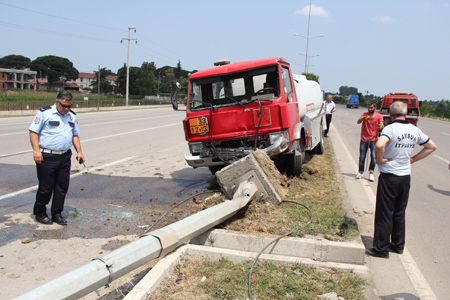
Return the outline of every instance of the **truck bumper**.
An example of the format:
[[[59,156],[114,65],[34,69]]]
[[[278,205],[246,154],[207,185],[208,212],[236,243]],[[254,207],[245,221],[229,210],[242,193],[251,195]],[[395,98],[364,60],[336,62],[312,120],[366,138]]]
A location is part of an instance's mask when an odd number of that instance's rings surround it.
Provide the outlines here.
[[[283,131],[271,134],[270,135],[270,139],[271,145],[265,148],[258,150],[264,151],[269,157],[274,156],[280,154],[284,152],[288,149],[289,145],[289,135],[288,131]],[[207,156],[195,155],[191,156],[184,153],[184,157],[188,165],[195,168],[200,167],[205,167],[226,165],[232,163],[239,159],[229,160],[222,160],[212,156]],[[246,156],[255,150],[243,150]]]

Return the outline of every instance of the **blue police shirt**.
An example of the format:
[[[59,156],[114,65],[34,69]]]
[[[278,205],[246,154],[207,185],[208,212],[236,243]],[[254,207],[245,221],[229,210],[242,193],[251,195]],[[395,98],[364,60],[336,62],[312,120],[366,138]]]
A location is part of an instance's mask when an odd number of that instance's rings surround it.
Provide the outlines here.
[[[65,115],[61,115],[58,111],[55,104],[48,108],[43,108],[36,113],[35,117],[28,129],[38,134],[40,148],[42,148],[56,151],[69,150],[72,145],[74,135],[80,135],[75,113],[70,111]]]

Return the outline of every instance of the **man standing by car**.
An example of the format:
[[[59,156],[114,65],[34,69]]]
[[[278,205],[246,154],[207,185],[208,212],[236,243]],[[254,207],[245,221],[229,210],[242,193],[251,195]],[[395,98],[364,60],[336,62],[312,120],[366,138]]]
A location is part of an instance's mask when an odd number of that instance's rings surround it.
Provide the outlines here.
[[[383,117],[379,113],[375,112],[376,108],[376,104],[373,100],[368,103],[368,112],[364,112],[357,121],[357,125],[362,123],[361,132],[360,148],[359,163],[359,172],[355,179],[361,179],[364,172],[367,151],[370,147],[370,156],[371,158],[369,168],[369,174],[368,181],[374,181],[373,173],[376,165],[375,156],[375,146],[377,139],[379,129],[380,131],[383,127]]]
[[[54,222],[61,225],[67,225],[66,220],[62,216],[66,194],[68,190],[70,177],[71,159],[71,146],[73,145],[77,153],[77,160],[81,163],[85,162],[81,147],[79,136],[79,131],[75,113],[70,110],[72,103],[72,95],[66,91],[61,91],[57,96],[56,100],[54,105],[41,108],[36,114],[34,119],[29,128],[30,140],[33,150],[33,157],[36,164],[37,174],[39,183],[33,213],[36,217],[36,221],[43,224],[49,225]],[[46,206],[50,201],[53,194],[53,199],[51,209],[52,219],[48,218]]]
[[[319,115],[322,111],[322,109],[325,109],[326,115],[326,125],[327,127],[325,131],[324,136],[327,137],[332,118],[332,112],[333,114],[336,110],[336,106],[334,102],[333,100],[332,102],[332,97],[333,96],[329,95],[327,96],[327,100],[323,102],[321,108],[319,112]]]
[[[375,154],[380,174],[377,188],[375,218],[375,226],[373,244],[373,248],[366,250],[367,254],[377,257],[389,258],[389,251],[395,252],[399,254],[403,253],[405,245],[405,213],[409,196],[410,184],[411,164],[416,162],[430,155],[437,147],[434,142],[417,127],[406,120],[407,106],[404,102],[396,101],[390,107],[390,115],[393,122],[386,126],[381,133],[381,135],[376,144]],[[416,144],[422,145],[423,149],[412,157],[413,150]]]

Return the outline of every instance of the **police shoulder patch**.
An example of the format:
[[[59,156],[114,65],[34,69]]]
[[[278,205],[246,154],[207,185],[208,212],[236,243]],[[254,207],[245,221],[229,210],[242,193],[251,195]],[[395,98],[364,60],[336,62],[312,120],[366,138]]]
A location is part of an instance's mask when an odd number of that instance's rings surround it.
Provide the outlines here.
[[[42,112],[51,108],[51,106],[47,106],[43,107],[39,110],[41,111],[42,111]]]

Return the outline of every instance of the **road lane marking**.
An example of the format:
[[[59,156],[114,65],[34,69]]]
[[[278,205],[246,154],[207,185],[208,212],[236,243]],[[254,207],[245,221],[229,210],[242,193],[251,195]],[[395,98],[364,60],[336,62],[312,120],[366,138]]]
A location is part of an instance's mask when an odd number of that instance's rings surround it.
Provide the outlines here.
[[[37,184],[36,186],[34,186],[17,191],[6,195],[0,196],[0,201],[17,195],[37,190],[38,186]],[[108,163],[100,166],[94,167],[91,168],[93,169],[103,169],[107,167],[115,165],[135,158],[135,156],[131,156],[123,159]],[[82,171],[71,175],[70,178],[73,178],[83,174],[89,173],[86,171]]]
[[[81,140],[82,144],[92,141],[108,138],[124,135],[142,132],[144,131],[158,129],[176,125],[183,125],[179,122],[175,123],[148,128],[132,131],[116,134],[107,136],[103,136],[95,138],[83,140]],[[1,158],[18,155],[31,152],[34,150],[25,150],[27,151],[22,151],[8,154],[0,155],[0,159]]]
[[[445,162],[446,163],[450,163],[450,161],[442,157],[437,155],[432,155],[435,157]]]
[[[415,261],[406,247],[405,247],[403,255],[399,255],[399,258],[416,292],[420,299],[425,300],[437,300],[437,298],[427,281],[423,275]],[[347,147],[343,142],[338,132],[333,125],[329,128],[333,131],[332,134],[337,138],[338,142],[343,148],[344,152],[351,164],[352,164],[357,168],[357,163],[351,155]],[[364,184],[364,181],[358,181],[363,187],[373,205],[375,205],[376,201],[376,197],[374,193],[368,184]],[[446,160],[436,155],[435,156],[445,161]]]

